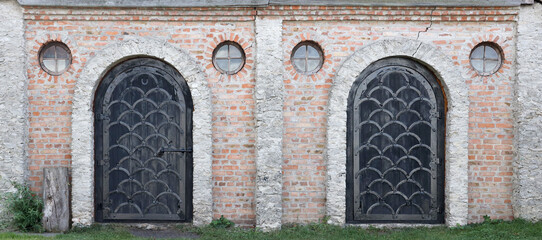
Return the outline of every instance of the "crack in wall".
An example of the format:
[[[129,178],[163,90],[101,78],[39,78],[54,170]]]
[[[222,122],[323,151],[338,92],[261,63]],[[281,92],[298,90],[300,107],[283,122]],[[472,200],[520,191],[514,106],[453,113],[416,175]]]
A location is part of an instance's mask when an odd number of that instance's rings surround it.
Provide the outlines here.
[[[430,15],[430,21],[429,26],[427,26],[425,30],[421,31],[418,31],[416,40],[419,40],[420,34],[423,32],[428,32],[428,30],[432,27],[433,23],[433,14],[436,9],[436,7],[435,7],[431,10]],[[412,55],[413,56],[415,56],[422,44],[421,42],[420,42],[415,51]]]

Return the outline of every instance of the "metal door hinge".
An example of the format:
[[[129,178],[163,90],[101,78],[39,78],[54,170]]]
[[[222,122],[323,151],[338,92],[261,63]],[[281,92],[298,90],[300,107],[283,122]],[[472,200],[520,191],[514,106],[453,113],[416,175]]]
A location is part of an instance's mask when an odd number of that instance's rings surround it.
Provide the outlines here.
[[[107,120],[109,120],[109,116],[105,114],[101,113],[97,113],[99,114],[96,114],[95,118],[100,121]]]

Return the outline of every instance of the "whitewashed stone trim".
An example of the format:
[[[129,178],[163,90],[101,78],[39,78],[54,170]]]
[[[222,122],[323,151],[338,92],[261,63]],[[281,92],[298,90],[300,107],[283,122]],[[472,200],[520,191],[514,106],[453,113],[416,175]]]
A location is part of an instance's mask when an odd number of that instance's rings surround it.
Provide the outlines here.
[[[191,92],[194,106],[193,121],[193,158],[194,162],[193,195],[193,225],[200,225],[208,224],[212,219],[212,208],[211,159],[212,155],[211,122],[212,116],[211,93],[204,74],[202,70],[188,53],[171,45],[164,40],[158,40],[146,38],[135,38],[113,44],[100,51],[86,63],[76,84],[73,106],[72,121],[72,219],[74,226],[80,225],[87,226],[94,221],[94,156],[93,98],[95,92],[100,81],[110,68],[127,59],[142,56],[149,56],[158,58],[170,64],[178,70],[187,82]]]
[[[346,120],[347,100],[350,89],[357,76],[368,66],[379,59],[395,56],[409,57],[423,64],[433,71],[442,84],[448,103],[448,107],[446,123],[445,196],[445,218],[447,226],[463,225],[467,223],[468,209],[468,89],[459,69],[453,63],[449,57],[432,45],[411,39],[386,39],[360,48],[344,62],[338,71],[331,90],[328,108],[327,135],[327,177],[326,181],[327,191],[326,214],[330,217],[329,222],[334,224],[345,225],[346,196]]]
[[[256,28],[256,83],[255,88],[256,110],[256,129],[257,133],[256,146],[256,164],[257,168],[256,189],[256,227],[266,231],[280,229],[282,221],[282,162],[283,108],[282,44],[282,19],[265,19],[257,18],[255,24]]]
[[[16,1],[12,0],[0,0],[0,34],[0,87],[0,129],[0,193],[15,191],[10,181],[22,183],[27,179],[26,151],[25,150],[28,136],[27,103],[27,82],[26,78],[24,36],[23,11]],[[4,202],[0,202],[0,218],[3,217]]]
[[[515,115],[516,119],[515,146],[517,150],[514,162],[514,183],[513,202],[514,216],[534,221],[542,220],[542,171],[542,102],[540,96],[542,96],[542,56],[539,51],[542,47],[542,3],[536,3],[530,6],[523,6],[520,11],[518,25],[517,56],[517,69],[518,77],[516,85],[516,96]]]

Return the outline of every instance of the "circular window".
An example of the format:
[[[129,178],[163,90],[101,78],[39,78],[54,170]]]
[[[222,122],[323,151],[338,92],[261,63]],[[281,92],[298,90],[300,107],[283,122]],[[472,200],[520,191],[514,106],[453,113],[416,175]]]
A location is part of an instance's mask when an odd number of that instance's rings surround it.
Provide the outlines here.
[[[245,55],[243,50],[240,45],[234,42],[227,41],[220,44],[216,47],[213,53],[213,64],[219,72],[231,75],[236,73],[241,70],[244,65],[245,61]]]
[[[502,62],[501,51],[500,53],[499,47],[494,44],[490,43],[481,43],[476,46],[472,51],[470,55],[470,62],[472,67],[481,75],[490,75],[498,71],[501,66]]]
[[[60,42],[50,42],[43,46],[39,54],[39,59],[41,67],[43,70],[52,75],[59,75],[66,71],[71,63],[72,59],[71,53],[68,47],[64,44]]]
[[[293,49],[291,57],[291,61],[295,69],[299,72],[307,75],[315,73],[322,67],[323,63],[323,51],[317,43],[310,41],[305,41],[300,43]]]

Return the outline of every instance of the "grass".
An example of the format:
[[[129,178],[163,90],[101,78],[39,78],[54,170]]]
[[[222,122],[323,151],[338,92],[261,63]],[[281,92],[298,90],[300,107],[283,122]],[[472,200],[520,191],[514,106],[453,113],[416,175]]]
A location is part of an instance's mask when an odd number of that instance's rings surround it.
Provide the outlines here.
[[[210,226],[201,228],[189,227],[183,227],[182,230],[194,232],[200,235],[200,239],[267,239],[272,240],[277,239],[308,239],[312,240],[325,239],[339,240],[344,239],[399,239],[403,240],[416,239],[462,239],[490,240],[501,239],[542,239],[542,222],[532,223],[522,220],[506,221],[490,220],[483,223],[451,228],[444,227],[422,228],[383,229],[371,228],[365,229],[357,227],[347,227],[343,228],[325,224],[313,224],[302,226],[286,226],[280,231],[265,233],[251,229],[229,228],[215,228]],[[134,237],[124,228],[116,226],[98,225],[88,228],[75,229],[67,233],[52,237],[15,233],[0,233],[0,239],[90,239],[102,240],[109,239],[119,240],[128,239],[144,239]]]

